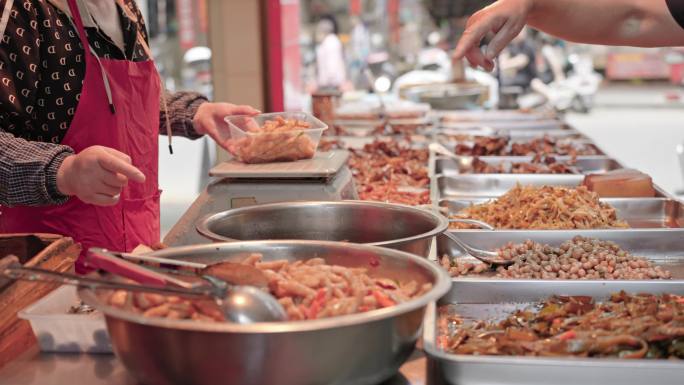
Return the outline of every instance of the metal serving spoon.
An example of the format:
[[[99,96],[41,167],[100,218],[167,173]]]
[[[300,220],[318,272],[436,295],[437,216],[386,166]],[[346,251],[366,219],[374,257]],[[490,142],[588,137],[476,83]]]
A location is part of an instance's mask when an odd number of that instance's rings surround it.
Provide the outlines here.
[[[458,166],[459,172],[466,172],[473,169],[474,157],[470,156],[460,156],[454,153],[441,144],[436,142],[431,142],[428,147],[430,151],[436,154],[448,157],[456,161]]]
[[[481,228],[487,230],[495,230],[495,227],[486,222],[474,219],[464,218],[449,218],[449,223],[461,223],[479,226]]]
[[[93,267],[137,281],[138,283],[155,285],[159,283],[176,285],[188,290],[202,290],[209,293],[216,301],[227,320],[237,323],[251,323],[260,322],[283,321],[287,319],[287,315],[281,304],[270,294],[255,287],[251,286],[231,285],[223,280],[211,275],[202,275],[204,285],[197,282],[189,282],[140,266],[117,257],[105,249],[97,248],[92,248],[88,251],[85,263]]]
[[[447,231],[443,234],[454,242],[464,251],[468,254],[477,259],[485,263],[489,264],[493,266],[507,266],[512,264],[515,262],[512,260],[506,260],[501,258],[497,252],[488,251],[475,248],[465,243],[452,232]]]

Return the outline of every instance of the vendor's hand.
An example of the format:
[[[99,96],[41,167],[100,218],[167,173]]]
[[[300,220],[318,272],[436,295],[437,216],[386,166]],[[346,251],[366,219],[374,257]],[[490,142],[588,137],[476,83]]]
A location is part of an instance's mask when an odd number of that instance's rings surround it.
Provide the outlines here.
[[[255,115],[260,113],[260,111],[250,106],[244,105],[235,105],[228,103],[209,103],[208,102],[200,105],[193,119],[194,130],[199,134],[204,134],[208,135],[218,143],[222,148],[227,148],[230,138],[230,134],[228,126],[224,120],[226,116],[243,115]]]
[[[454,52],[454,58],[459,59],[466,57],[473,67],[480,66],[490,72],[494,67],[493,59],[499,54],[512,39],[518,35],[526,23],[528,15],[532,8],[533,0],[500,0],[470,16],[465,30]],[[495,33],[494,37],[489,44],[485,53],[480,50],[480,42],[490,32]]]
[[[77,154],[66,157],[58,170],[57,177],[57,187],[62,194],[69,196],[75,196],[85,203],[101,206],[111,206],[118,202],[122,190],[127,184],[129,180],[140,183],[145,182],[145,175],[138,169],[131,164],[131,158],[127,155],[111,148],[100,146],[90,146]]]

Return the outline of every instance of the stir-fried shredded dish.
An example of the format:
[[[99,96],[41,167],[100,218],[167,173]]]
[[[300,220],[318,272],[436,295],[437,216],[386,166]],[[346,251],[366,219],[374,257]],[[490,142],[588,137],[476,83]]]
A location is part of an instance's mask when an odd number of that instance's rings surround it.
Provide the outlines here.
[[[518,310],[499,322],[467,320],[457,315],[449,314],[450,307],[443,307],[439,320],[440,335],[437,342],[442,349],[455,354],[478,355],[602,357],[625,358],[684,358],[684,297],[670,294],[657,295],[645,294],[633,295],[622,292],[611,295],[609,300],[599,303],[593,301],[591,297],[579,296],[554,296],[541,303],[536,309]]]
[[[628,228],[627,223],[617,219],[616,210],[607,203],[600,202],[598,195],[582,186],[575,188],[552,186],[545,186],[539,187],[518,185],[499,198],[482,204],[477,204],[467,208],[458,213],[453,217],[481,220],[499,229],[583,229]],[[471,225],[452,223],[451,228],[476,228]]]
[[[326,264],[323,258],[314,258],[304,261],[300,260],[292,262],[286,260],[262,261],[262,254],[253,254],[240,263],[256,267],[264,273],[268,281],[268,291],[281,303],[288,315],[289,320],[310,320],[364,312],[392,306],[420,296],[431,289],[431,283],[421,284],[415,281],[399,282],[385,278],[370,277],[366,268],[352,268],[343,266]],[[112,293],[108,300],[108,304],[151,317],[200,320],[212,322],[225,321],[224,316],[214,301],[210,299],[192,299],[178,296],[147,293],[132,293],[118,289]]]

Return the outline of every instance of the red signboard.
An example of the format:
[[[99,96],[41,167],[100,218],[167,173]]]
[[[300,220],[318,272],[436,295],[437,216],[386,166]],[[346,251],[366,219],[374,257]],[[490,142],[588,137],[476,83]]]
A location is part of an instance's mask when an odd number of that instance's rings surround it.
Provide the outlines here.
[[[179,43],[182,49],[186,49],[193,48],[196,44],[196,37],[194,11],[195,4],[193,0],[176,0],[176,9],[179,31],[178,29]]]

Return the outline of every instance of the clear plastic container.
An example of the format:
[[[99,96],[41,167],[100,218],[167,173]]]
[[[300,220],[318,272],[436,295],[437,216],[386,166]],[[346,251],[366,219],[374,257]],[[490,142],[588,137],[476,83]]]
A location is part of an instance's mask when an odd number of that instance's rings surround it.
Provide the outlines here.
[[[104,316],[98,312],[83,314],[69,314],[69,309],[80,303],[75,286],[62,286],[18,313],[18,317],[29,321],[39,344],[41,351],[46,352],[73,353],[111,353],[112,349],[105,323]]]
[[[231,138],[228,142],[228,151],[239,161],[245,163],[257,163],[286,162],[313,158],[322,134],[329,126],[310,114],[303,112],[280,112],[276,113],[261,114],[254,116],[232,116],[224,118],[231,131]],[[289,122],[284,124],[290,124],[294,121],[302,123],[306,128],[296,125],[291,130],[276,130],[262,131],[263,126],[279,121]]]

